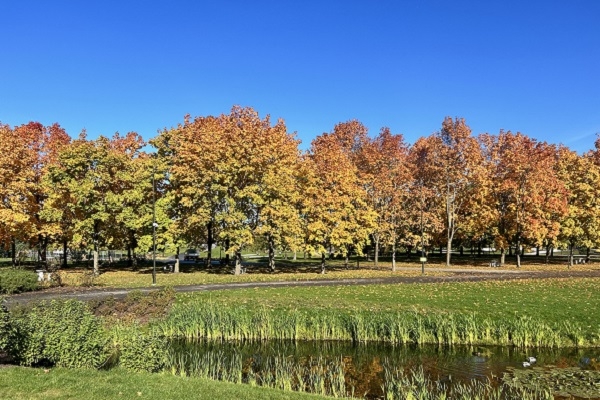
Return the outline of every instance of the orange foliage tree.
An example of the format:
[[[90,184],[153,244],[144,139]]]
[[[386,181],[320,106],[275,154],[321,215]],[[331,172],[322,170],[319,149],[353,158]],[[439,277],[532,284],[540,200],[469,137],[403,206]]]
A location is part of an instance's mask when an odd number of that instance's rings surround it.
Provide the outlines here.
[[[306,159],[308,175],[307,185],[304,189],[305,202],[303,215],[306,223],[306,241],[308,249],[321,254],[321,272],[325,273],[325,262],[326,252],[335,248],[338,252],[347,257],[352,248],[360,255],[364,246],[368,243],[368,237],[375,225],[376,214],[369,206],[356,164],[356,158],[366,132],[361,124],[356,121],[349,122],[336,125],[332,133],[324,133],[312,141],[309,155]]]
[[[375,139],[366,141],[361,148],[358,162],[362,185],[366,193],[369,205],[377,213],[372,235],[375,250],[374,261],[377,267],[381,245],[391,247],[392,261],[392,271],[396,270],[396,251],[398,244],[404,244],[401,239],[406,236],[408,229],[407,221],[409,217],[407,210],[409,198],[409,189],[412,183],[412,171],[407,161],[408,153],[408,148],[402,135],[392,134],[388,128],[382,128],[379,134]]]
[[[562,215],[566,212],[565,189],[555,171],[556,149],[544,142],[539,142],[522,134],[501,131],[498,135],[484,134],[480,136],[485,158],[485,164],[488,169],[490,183],[486,201],[491,207],[491,213],[487,222],[491,234],[501,252],[500,263],[504,265],[506,250],[514,244],[518,267],[520,267],[523,244],[540,245],[545,237],[558,236],[559,220],[549,221],[548,215]]]
[[[38,247],[39,260],[46,262],[46,249],[50,240],[59,233],[54,225],[48,223],[41,218],[41,210],[47,196],[41,182],[49,167],[55,163],[59,149],[71,140],[64,130],[57,123],[47,127],[37,122],[32,122],[11,129],[6,125],[0,125],[0,141],[3,145],[3,154],[0,160],[0,167],[2,175],[1,191],[2,203],[0,210],[0,223],[5,227],[0,229],[3,240],[12,242],[14,263],[15,249],[14,243],[17,239]]]
[[[241,249],[253,243],[255,235],[264,235],[269,245],[270,267],[274,269],[274,247],[285,243],[293,244],[298,236],[300,223],[296,206],[299,196],[296,183],[296,164],[299,156],[296,138],[288,133],[282,119],[272,126],[269,116],[262,120],[252,108],[232,107],[231,113],[217,117],[199,117],[191,121],[187,118],[183,124],[168,133],[170,145],[175,156],[171,163],[171,182],[185,219],[185,225],[189,237],[193,237],[193,231],[206,227],[208,232],[207,239],[210,254],[211,240],[213,229],[218,228],[218,237],[225,247],[236,256],[235,274],[241,274]]]

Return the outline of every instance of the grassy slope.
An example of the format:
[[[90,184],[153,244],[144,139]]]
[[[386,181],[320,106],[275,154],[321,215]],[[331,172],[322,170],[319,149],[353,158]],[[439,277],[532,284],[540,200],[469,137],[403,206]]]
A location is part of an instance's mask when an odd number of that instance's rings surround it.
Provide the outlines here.
[[[559,323],[566,320],[576,321],[592,332],[600,331],[600,278],[571,278],[566,279],[481,282],[467,283],[412,284],[388,285],[266,288],[178,294],[178,301],[184,302],[196,299],[203,301],[211,300],[216,302],[246,307],[263,306],[278,308],[295,308],[309,312],[313,312],[319,309],[373,310],[425,309],[464,312],[475,312],[480,315],[496,318],[511,317],[522,315],[538,318],[550,323],[554,322]]]
[[[187,378],[158,374],[145,374],[125,373],[121,370],[101,371],[83,370],[53,369],[46,373],[41,369],[14,367],[0,368],[0,398],[17,400],[22,399],[153,399],[159,400],[172,399],[224,400],[237,399],[298,400],[321,399],[325,397],[235,384],[207,380],[196,378]]]

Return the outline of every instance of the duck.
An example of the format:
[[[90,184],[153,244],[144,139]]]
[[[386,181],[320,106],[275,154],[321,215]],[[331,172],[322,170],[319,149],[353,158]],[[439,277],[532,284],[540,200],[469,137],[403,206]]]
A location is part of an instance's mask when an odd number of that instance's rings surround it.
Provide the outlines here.
[[[531,364],[535,363],[538,360],[535,357],[531,356],[529,357],[527,357],[527,361]]]
[[[531,364],[529,362],[525,361],[521,364],[524,365],[522,366],[526,368],[531,366]]]

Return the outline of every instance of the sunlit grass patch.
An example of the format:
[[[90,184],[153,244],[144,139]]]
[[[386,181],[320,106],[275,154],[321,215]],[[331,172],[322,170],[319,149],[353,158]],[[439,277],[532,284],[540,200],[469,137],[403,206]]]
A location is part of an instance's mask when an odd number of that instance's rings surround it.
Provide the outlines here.
[[[301,281],[341,279],[381,278],[404,276],[420,276],[422,272],[415,270],[402,270],[394,272],[387,270],[361,269],[351,269],[337,268],[329,270],[326,274],[320,274],[320,268],[312,266],[283,270],[279,270],[274,273],[267,272],[261,269],[253,270],[251,266],[247,268],[247,273],[238,276],[232,275],[230,267],[221,267],[210,269],[195,267],[187,267],[185,271],[178,274],[164,273],[161,265],[157,270],[157,283],[162,286],[195,285],[217,283],[268,282],[281,281]],[[68,286],[88,286],[92,284],[96,286],[119,287],[140,287],[149,286],[152,282],[151,268],[145,268],[137,271],[125,270],[110,270],[102,272],[97,278],[90,277],[89,270],[81,269],[68,269],[61,271],[62,283]],[[440,271],[429,270],[425,273],[430,276],[447,276],[452,274]]]

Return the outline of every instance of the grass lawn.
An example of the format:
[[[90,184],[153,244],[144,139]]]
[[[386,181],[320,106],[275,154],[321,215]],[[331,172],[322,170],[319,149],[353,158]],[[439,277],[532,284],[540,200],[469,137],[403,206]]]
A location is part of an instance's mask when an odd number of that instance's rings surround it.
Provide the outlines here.
[[[308,312],[317,312],[321,309],[337,309],[349,311],[364,310],[372,311],[412,309],[469,313],[474,312],[483,317],[501,318],[519,316],[530,316],[548,323],[576,322],[591,332],[600,333],[600,278],[567,278],[561,279],[417,284],[310,287],[262,288],[236,290],[188,293],[177,294],[178,302],[197,301],[211,301],[238,307],[258,307],[263,306],[279,309],[297,309]]]
[[[161,286],[193,285],[200,284],[242,282],[298,281],[334,279],[378,278],[396,276],[418,276],[422,272],[415,270],[410,271],[404,270],[394,272],[390,270],[374,269],[346,269],[340,266],[332,266],[325,275],[320,274],[320,267],[313,265],[299,265],[292,268],[279,268],[273,273],[269,272],[264,266],[248,267],[246,273],[235,277],[231,272],[233,267],[214,267],[210,269],[182,263],[180,274],[163,273],[162,264],[157,264],[157,284]],[[93,280],[94,286],[119,287],[140,287],[149,286],[152,282],[152,267],[145,267],[135,271],[124,269],[110,269],[101,271],[101,275]],[[80,286],[89,279],[89,270],[86,276],[86,269],[73,269],[69,268],[61,271],[62,282],[68,286]],[[427,275],[449,275],[449,273],[432,270],[427,271]]]
[[[282,391],[273,389],[193,378],[186,378],[162,374],[131,373],[116,369],[109,371],[99,371],[55,368],[46,373],[43,369],[16,367],[0,368],[0,398],[16,400],[25,399],[84,399],[88,400],[101,399],[154,399],[158,400],[175,399],[200,399],[212,400],[249,399],[295,400],[324,399],[320,396]]]
[[[345,268],[343,260],[327,260],[327,273],[322,276],[318,259],[277,260],[278,265],[275,272],[269,272],[264,258],[245,259],[246,273],[237,277],[232,274],[233,268],[229,266],[216,266],[208,269],[204,266],[182,261],[179,274],[163,273],[163,262],[157,260],[157,283],[161,286],[169,286],[237,282],[301,281],[327,279],[379,278],[397,276],[419,276],[421,265],[414,259],[410,261],[401,260],[397,264],[399,271],[391,272],[391,262],[383,259],[376,268],[373,261],[358,260],[359,268],[356,260],[351,260],[349,268]],[[93,285],[111,287],[140,287],[149,286],[152,281],[152,263],[146,263],[135,270],[125,266],[100,266],[101,275],[93,279]],[[91,285],[90,270],[82,267],[75,268],[70,267],[61,271],[62,283],[71,286]],[[522,271],[568,270],[564,263],[545,264],[539,259],[531,258],[523,263]],[[475,259],[468,257],[455,257],[452,268],[468,269],[479,268],[488,268],[489,259]],[[452,274],[441,270],[445,267],[445,258],[430,258],[425,270],[427,275],[443,276]],[[574,266],[572,270],[581,270],[600,269],[600,262]],[[518,270],[513,264],[507,264],[502,270]]]

